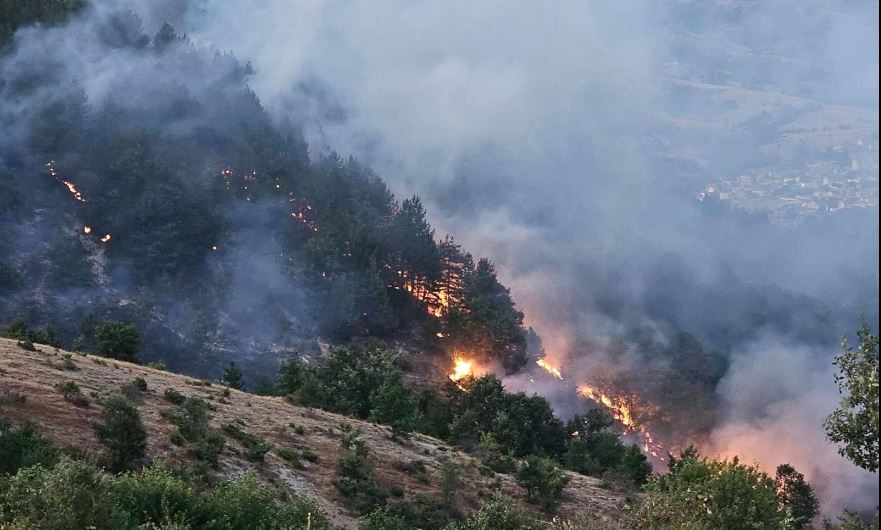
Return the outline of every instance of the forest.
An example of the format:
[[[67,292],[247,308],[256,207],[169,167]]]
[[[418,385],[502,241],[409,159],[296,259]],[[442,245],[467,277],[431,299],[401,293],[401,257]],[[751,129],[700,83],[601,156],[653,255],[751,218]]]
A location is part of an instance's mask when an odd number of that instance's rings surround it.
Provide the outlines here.
[[[88,97],[96,90],[51,61],[12,61],[18,28],[55,27],[89,9],[82,0],[0,0],[0,279],[0,333],[26,352],[48,347],[171,370],[223,386],[386,426],[393,441],[406,445],[417,434],[431,436],[476,457],[483,473],[512,475],[532,507],[526,511],[498,496],[468,514],[455,505],[456,469],[445,469],[439,498],[398,499],[393,486],[376,481],[369,448],[356,428],[340,428],[344,456],[334,463],[334,485],[363,530],[419,528],[440,530],[613,528],[585,513],[584,520],[559,521],[553,515],[573,473],[600,479],[607,488],[634,497],[619,529],[811,528],[820,512],[816,495],[803,474],[785,462],[770,475],[751,463],[705,456],[693,445],[664,456],[666,469],[654,469],[642,449],[621,437],[606,409],[586,406],[571,418],[561,418],[544,396],[508,390],[501,377],[516,374],[543,356],[541,338],[530,328],[491,260],[474,256],[450,235],[436,233],[420,196],[397,198],[382,179],[356,158],[313,149],[298,124],[272,116],[249,85],[254,67],[231,54],[205,48],[167,24],[148,35],[136,15],[122,10],[105,19],[93,37],[102,49],[138,63],[145,73],[112,84],[100,98]],[[156,529],[334,528],[310,500],[264,482],[251,472],[234,478],[220,473],[217,458],[233,440],[257,463],[272,449],[294,465],[309,454],[279,451],[235,424],[209,428],[212,405],[167,388],[165,417],[176,426],[170,443],[190,449],[191,466],[177,469],[147,455],[147,435],[136,399],[147,383],[136,380],[117,395],[86,397],[73,382],[55,389],[73,406],[98,405],[103,419],[92,427],[103,452],[96,455],[57,445],[34,425],[3,420],[2,407],[20,405],[19,395],[0,394],[0,526],[12,528],[111,528]],[[828,439],[842,446],[842,456],[871,473],[878,470],[878,340],[865,323],[856,350],[845,343],[837,359],[844,402],[827,420]],[[671,404],[704,412],[681,420],[683,430],[712,425],[712,391],[726,368],[692,335],[681,331],[666,345],[636,331],[630,336],[651,356],[674,361],[648,368],[630,384],[650,386]],[[446,367],[459,351],[493,372],[459,380],[427,380],[421,362]],[[823,529],[859,530],[879,527],[848,511],[840,521],[819,522]]]

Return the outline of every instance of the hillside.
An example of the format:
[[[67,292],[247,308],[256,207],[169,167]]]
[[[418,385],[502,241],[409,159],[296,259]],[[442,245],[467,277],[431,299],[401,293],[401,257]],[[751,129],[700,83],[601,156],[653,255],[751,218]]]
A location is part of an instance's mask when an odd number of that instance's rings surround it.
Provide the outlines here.
[[[70,380],[79,385],[84,395],[105,395],[117,392],[136,377],[143,377],[149,388],[135,399],[148,433],[148,452],[151,457],[174,463],[186,463],[189,457],[169,440],[174,427],[161,412],[173,406],[162,396],[166,388],[173,388],[185,395],[201,397],[216,407],[210,420],[213,427],[230,423],[239,425],[244,431],[264,438],[275,448],[286,447],[311,450],[319,456],[315,463],[303,462],[304,469],[295,469],[271,450],[262,463],[248,462],[239,443],[227,437],[227,445],[219,459],[218,473],[232,478],[251,468],[269,482],[314,499],[334,522],[349,528],[357,527],[357,519],[345,508],[345,501],[331,483],[336,476],[336,461],[344,451],[340,445],[340,424],[346,422],[360,429],[370,452],[377,480],[383,486],[402,485],[407,498],[419,493],[440,497],[439,478],[442,457],[449,457],[455,462],[461,482],[457,500],[463,511],[475,509],[495,488],[532,510],[525,502],[524,493],[510,475],[483,476],[475,459],[436,439],[416,433],[403,444],[389,440],[389,428],[314,409],[295,406],[281,398],[260,396],[234,390],[224,398],[224,386],[206,385],[189,377],[129,363],[83,354],[73,354],[38,344],[38,352],[25,351],[10,340],[0,338],[0,415],[18,423],[29,419],[57,445],[79,447],[93,453],[101,450],[91,425],[101,417],[99,405],[77,406],[66,400],[54,385]],[[602,480],[568,472],[570,480],[557,513],[564,517],[587,513],[616,522],[621,515],[627,496],[601,487]],[[423,462],[427,473],[427,480],[408,463]],[[76,368],[62,369],[64,355],[70,355]],[[24,403],[10,398],[18,395],[26,397]]]

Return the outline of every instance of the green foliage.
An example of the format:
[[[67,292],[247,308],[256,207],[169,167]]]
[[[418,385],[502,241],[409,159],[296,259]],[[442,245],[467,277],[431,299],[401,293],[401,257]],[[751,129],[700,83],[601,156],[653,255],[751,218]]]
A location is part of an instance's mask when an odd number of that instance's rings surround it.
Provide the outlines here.
[[[523,314],[515,308],[509,290],[498,281],[494,266],[489,260],[481,259],[474,268],[466,267],[463,279],[462,299],[451,306],[447,314],[447,327],[454,343],[477,353],[484,361],[498,360],[510,371],[517,370],[526,364],[526,332],[523,326]]]
[[[388,506],[373,511],[366,517],[359,527],[359,530],[410,530],[414,528],[404,517],[390,513]]]
[[[62,22],[71,13],[79,10],[87,4],[84,0],[0,0],[0,48],[8,43],[17,28],[36,23],[52,25]]]
[[[141,529],[178,529],[249,530],[253,529],[280,530],[309,527],[314,530],[329,530],[331,526],[317,507],[311,503],[274,490],[249,473],[237,479],[220,483],[215,489],[204,491],[160,465],[114,476],[106,475],[88,463],[64,459],[53,467],[36,466],[19,470],[17,474],[6,478],[0,477],[0,526],[11,528],[36,528],[52,530],[66,530],[72,528],[92,528],[96,530]]]
[[[79,385],[72,381],[64,381],[56,384],[54,388],[63,395],[65,400],[77,406],[86,407],[91,404],[89,398],[82,394]]]
[[[236,425],[232,424],[223,424],[221,428],[223,432],[240,442],[245,450],[245,455],[248,460],[262,462],[265,455],[271,448],[270,444],[263,438],[244,431]]]
[[[495,439],[492,434],[484,432],[480,436],[478,448],[478,454],[482,462],[493,471],[499,473],[511,474],[517,471],[518,463],[509,450],[504,449]]]
[[[441,495],[444,503],[449,507],[455,507],[456,503],[456,494],[460,485],[459,470],[456,464],[450,458],[443,458],[441,461],[441,469],[439,486],[441,491]]]
[[[647,458],[635,444],[627,447],[618,466],[614,469],[631,484],[637,486],[641,486],[646,483],[652,472],[652,467]]]
[[[111,396],[102,402],[103,410],[102,421],[94,426],[98,441],[105,446],[107,459],[109,468],[114,471],[122,471],[131,469],[139,465],[145,456],[147,434],[142,423],[138,410],[130,401],[121,396]]]
[[[171,439],[179,445],[191,444],[190,449],[193,455],[199,460],[212,465],[216,465],[220,454],[225,446],[225,441],[222,435],[210,428],[208,423],[209,415],[209,406],[205,401],[199,398],[190,397],[185,399],[180,405],[177,411],[165,415],[176,427]]]
[[[240,390],[244,388],[243,372],[236,366],[234,362],[230,362],[228,366],[224,371],[221,377],[221,382],[230,388]]]
[[[861,329],[857,332],[860,344],[857,349],[850,347],[846,337],[842,337],[841,351],[836,357],[836,364],[840,371],[837,381],[843,397],[838,408],[827,417],[825,424],[827,436],[833,443],[842,444],[838,452],[860,467],[875,472],[879,470],[879,360],[878,337],[870,332],[868,324],[864,319]]]
[[[96,352],[100,355],[124,361],[133,362],[137,362],[140,345],[140,337],[137,331],[133,325],[128,325],[117,322],[109,321],[96,326],[94,334],[96,343]]]
[[[24,349],[28,351],[37,351],[37,350],[33,342],[29,339],[25,339],[17,342],[17,345],[23,349]]]
[[[372,468],[368,460],[368,450],[365,444],[359,440],[338,461],[338,478],[333,481],[334,485],[341,494],[348,499],[351,507],[360,514],[367,514],[384,505],[388,496],[387,492],[375,484]]]
[[[287,447],[279,447],[275,449],[275,453],[290,464],[296,469],[303,469],[303,465],[300,457],[300,453],[295,449]]]
[[[555,508],[569,479],[561,469],[551,459],[534,456],[529,456],[521,465],[516,476],[518,484],[527,490],[527,501],[541,505],[544,510],[551,511]]]
[[[424,494],[417,494],[410,499],[403,500],[389,507],[388,515],[396,520],[402,520],[406,522],[406,528],[417,528],[423,530],[440,530],[448,525],[450,521],[456,518],[458,514],[454,511],[454,508],[444,501],[435,499]]]
[[[788,464],[782,464],[776,468],[775,485],[781,508],[787,512],[791,518],[793,528],[800,529],[810,524],[811,520],[817,515],[819,507],[818,501],[811,487],[806,481],[803,474],[796,471],[794,467]]]
[[[138,390],[138,391],[145,392],[149,389],[146,381],[143,377],[137,376],[132,382],[132,386]]]
[[[308,520],[313,530],[321,530],[331,528],[318,508],[310,502],[293,498],[285,494],[280,494],[263,483],[250,471],[237,480],[225,483],[213,490],[202,494],[195,507],[192,525],[195,528],[215,528],[227,530],[248,530],[256,528],[270,530],[286,530],[292,528],[305,528]]]
[[[164,395],[165,399],[174,404],[179,405],[183,404],[187,398],[181,393],[175,389],[170,387],[164,391]]]
[[[872,521],[868,523],[864,522],[858,513],[851,511],[846,511],[839,517],[838,524],[834,524],[830,521],[824,520],[822,530],[879,530],[879,519],[877,511]]]
[[[50,467],[58,461],[58,452],[51,441],[39,434],[35,426],[27,422],[15,427],[7,418],[0,418],[0,475],[14,474],[21,468],[39,465]]]
[[[402,436],[406,437],[412,431],[416,409],[416,405],[411,392],[403,383],[402,378],[399,372],[391,371],[382,383],[371,395],[372,408],[370,414],[371,420],[392,426],[392,438],[396,440]]]
[[[503,449],[519,457],[531,454],[544,454],[557,457],[563,453],[568,436],[562,422],[555,417],[549,403],[538,395],[528,396],[523,393],[510,394],[506,392],[500,380],[492,374],[473,380],[466,392],[460,393],[453,405],[455,417],[451,427],[451,438],[462,445],[471,446],[478,442],[482,433],[490,433]]]
[[[23,318],[18,317],[7,328],[0,328],[0,336],[12,339],[18,341],[18,345],[23,348],[30,351],[36,351],[34,343],[44,344],[54,347],[59,348],[61,343],[53,326],[47,325],[38,330],[32,330]]]
[[[37,466],[20,469],[15,475],[0,480],[0,522],[8,524],[10,528],[38,528],[42,530],[68,530],[72,528],[93,528],[97,530],[115,530],[118,526],[112,503],[107,502],[106,491],[108,477],[91,465],[83,462],[64,459],[52,468]]]
[[[754,467],[741,464],[736,458],[732,461],[701,459],[693,450],[670,459],[670,473],[651,478],[645,487],[647,495],[634,518],[633,525],[636,529],[683,528],[699,530],[737,530],[745,528],[785,528],[784,523],[787,519],[787,514],[778,498],[774,480]]]
[[[486,503],[478,510],[470,514],[465,521],[448,525],[444,530],[526,530],[539,528],[538,523],[530,516],[516,507],[509,500],[500,498],[492,500]]]

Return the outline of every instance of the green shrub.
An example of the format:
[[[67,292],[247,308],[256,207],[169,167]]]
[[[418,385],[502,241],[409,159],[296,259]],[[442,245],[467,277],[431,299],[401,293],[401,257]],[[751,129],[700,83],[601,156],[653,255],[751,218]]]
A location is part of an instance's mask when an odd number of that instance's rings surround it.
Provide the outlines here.
[[[403,517],[390,513],[388,506],[374,510],[368,515],[359,527],[359,530],[410,530],[414,527]]]
[[[130,469],[138,465],[145,455],[147,434],[141,421],[140,415],[136,407],[128,400],[122,396],[112,396],[102,401],[103,413],[102,422],[95,425],[95,430],[98,440],[105,446],[108,465],[113,471],[122,471]]]
[[[186,520],[195,507],[197,494],[193,487],[181,478],[175,476],[162,465],[153,465],[135,473],[129,472],[111,478],[108,482],[109,497],[123,516],[128,528],[135,528],[149,523],[158,524],[179,517]]]
[[[94,334],[97,348],[96,351],[99,355],[119,360],[131,362],[137,362],[140,345],[140,337],[134,326],[124,324],[117,322],[109,321],[96,326]]]
[[[52,530],[67,530],[75,528],[92,528],[98,530],[112,530],[119,527],[113,504],[107,501],[107,478],[91,464],[64,459],[52,468],[37,466],[20,469],[16,474],[4,480],[1,487],[3,509],[0,513],[0,525],[9,528]]]
[[[538,522],[515,506],[510,500],[499,498],[487,502],[479,509],[473,512],[462,522],[450,524],[443,530],[522,530],[534,528],[539,528]]]
[[[303,465],[301,461],[300,455],[298,451],[294,449],[286,447],[279,447],[274,450],[278,456],[286,461],[291,464],[294,468],[298,469],[302,469]]]
[[[557,504],[564,488],[569,480],[564,473],[552,460],[543,457],[529,456],[517,472],[517,483],[527,490],[527,501],[540,504],[545,511],[552,511]]]
[[[164,395],[165,399],[174,404],[179,405],[183,404],[186,399],[186,397],[175,389],[170,387],[164,391]]]
[[[372,470],[367,458],[368,451],[364,443],[354,444],[354,449],[346,452],[338,461],[338,478],[333,481],[334,485],[341,494],[347,498],[351,507],[360,514],[366,514],[385,504],[387,497],[387,493],[376,485],[373,477]]]
[[[146,381],[143,377],[137,376],[132,382],[132,386],[138,390],[145,393],[148,389],[148,385]]]
[[[701,459],[692,451],[670,460],[670,473],[653,477],[645,487],[647,495],[636,515],[633,525],[636,529],[681,528],[732,530],[744,528],[781,528],[786,515],[779,501],[773,480],[755,467],[740,464],[736,458],[730,461]]]
[[[194,510],[192,528],[222,528],[226,530],[249,530],[253,529],[270,530],[283,530],[305,528],[308,520],[313,530],[329,529],[330,527],[318,508],[310,502],[278,493],[260,481],[253,473],[249,472],[242,477],[201,495]]]
[[[49,467],[55,464],[58,460],[58,451],[51,441],[39,434],[34,425],[30,423],[24,423],[17,428],[6,418],[0,418],[0,475],[16,473],[21,468],[39,464]]]
[[[64,381],[57,384],[53,387],[62,394],[65,400],[75,405],[75,406],[86,407],[91,404],[89,398],[82,394],[79,385],[72,381]]]
[[[226,434],[232,437],[241,443],[246,451],[245,455],[248,460],[255,461],[263,461],[264,456],[272,447],[262,438],[244,431],[234,424],[224,424],[220,427]]]
[[[211,465],[216,465],[218,461],[219,456],[222,452],[226,443],[224,437],[218,433],[212,430],[199,440],[198,440],[193,448],[193,453],[196,458]]]

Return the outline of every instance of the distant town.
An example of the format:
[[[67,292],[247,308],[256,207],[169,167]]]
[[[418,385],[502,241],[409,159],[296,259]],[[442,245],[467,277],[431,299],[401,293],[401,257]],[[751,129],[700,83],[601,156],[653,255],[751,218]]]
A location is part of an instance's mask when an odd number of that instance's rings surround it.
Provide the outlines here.
[[[836,145],[820,157],[806,162],[800,167],[781,167],[767,168],[712,182],[695,195],[698,200],[714,199],[742,210],[757,213],[766,213],[771,223],[783,226],[795,226],[812,216],[822,213],[830,213],[852,208],[878,207],[879,201],[879,158],[877,137],[867,141],[859,140],[849,145]]]

